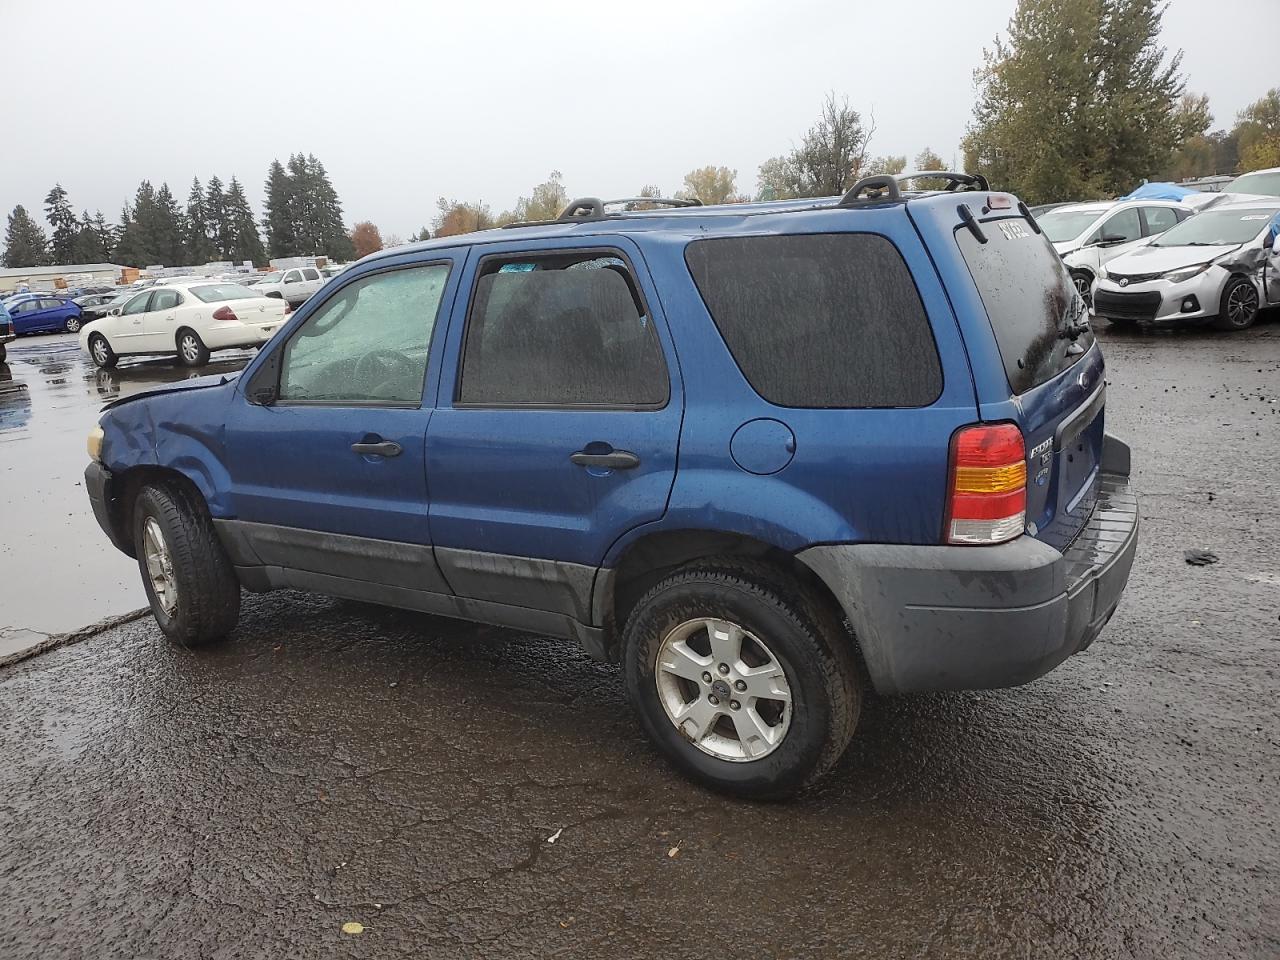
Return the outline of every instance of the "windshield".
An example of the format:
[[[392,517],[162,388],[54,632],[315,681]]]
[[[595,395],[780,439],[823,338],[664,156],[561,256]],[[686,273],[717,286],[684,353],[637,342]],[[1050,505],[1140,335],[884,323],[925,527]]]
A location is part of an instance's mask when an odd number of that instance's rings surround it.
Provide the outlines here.
[[[1069,241],[1077,237],[1090,227],[1100,215],[1101,211],[1050,211],[1036,219],[1044,234],[1052,242],[1057,243]]]
[[[1237,178],[1226,186],[1223,192],[1231,192],[1280,197],[1280,171],[1272,172],[1258,172],[1246,174]]]
[[[1196,215],[1167,231],[1150,244],[1156,247],[1239,245],[1250,241],[1263,230],[1276,211],[1263,208],[1258,209],[1210,210]]]
[[[215,284],[191,287],[190,292],[203,302],[210,303],[259,297],[260,295],[246,287],[239,284],[227,283]]]
[[[282,271],[280,272],[272,272],[260,278],[258,282],[263,283],[275,283],[280,282],[284,275]]]

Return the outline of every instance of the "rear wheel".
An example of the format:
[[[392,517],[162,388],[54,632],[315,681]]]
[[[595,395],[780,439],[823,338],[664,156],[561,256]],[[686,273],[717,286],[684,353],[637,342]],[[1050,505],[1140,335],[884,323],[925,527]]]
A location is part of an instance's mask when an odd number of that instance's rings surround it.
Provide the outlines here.
[[[1223,292],[1219,314],[1214,325],[1223,330],[1243,330],[1252,325],[1257,317],[1260,303],[1258,293],[1252,282],[1242,276],[1229,281]]]
[[[67,318],[64,325],[67,332],[70,333],[76,333],[81,329],[82,323],[81,318],[73,316]]]
[[[135,504],[133,542],[147,596],[159,627],[170,639],[185,646],[198,646],[224,638],[239,620],[240,588],[233,567],[216,535],[208,510],[195,494],[178,485],[148,485],[141,490]]]
[[[115,367],[118,358],[103,335],[94,333],[90,338],[89,345],[91,355],[94,362],[99,368],[108,369]]]
[[[185,328],[178,333],[177,344],[179,358],[183,364],[190,367],[203,366],[209,361],[209,351],[199,336],[193,331]]]
[[[659,582],[636,605],[625,625],[623,665],[628,695],[650,740],[686,775],[716,790],[751,798],[785,798],[815,781],[839,759],[853,733],[861,703],[850,639],[839,620],[801,585],[766,565],[733,560],[689,566]]]
[[[1079,269],[1074,269],[1069,272],[1076,290],[1088,306],[1092,307],[1091,287],[1094,279],[1093,275],[1087,271]]]
[[[7,350],[5,344],[0,344],[0,362],[4,362],[7,356]]]

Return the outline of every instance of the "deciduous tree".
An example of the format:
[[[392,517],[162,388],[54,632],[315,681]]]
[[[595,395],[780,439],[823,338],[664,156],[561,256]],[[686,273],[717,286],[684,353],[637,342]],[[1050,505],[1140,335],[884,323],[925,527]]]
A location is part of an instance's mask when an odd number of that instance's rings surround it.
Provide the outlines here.
[[[1159,0],[1019,0],[1005,38],[998,37],[975,76],[978,95],[974,116],[963,142],[967,168],[984,174],[997,186],[1015,191],[1029,203],[1119,195],[1167,169],[1182,135],[1175,115],[1185,87],[1180,72],[1181,53],[1170,56],[1159,40],[1163,6]]]
[[[676,194],[678,198],[697,199],[706,205],[726,203],[737,194],[736,179],[737,171],[724,166],[709,165],[692,170],[683,177],[684,188]]]
[[[438,238],[489,229],[499,225],[491,214],[488,206],[482,202],[470,203],[442,197],[437,200],[438,213],[432,224],[434,236]]]
[[[354,256],[358,259],[383,249],[383,242],[378,227],[370,221],[361,221],[354,226],[350,236],[354,251]]]
[[[561,171],[553,170],[546,181],[534,187],[531,196],[519,198],[514,210],[505,212],[499,219],[504,223],[524,221],[552,220],[558,218],[568,204],[569,199],[563,185]]]

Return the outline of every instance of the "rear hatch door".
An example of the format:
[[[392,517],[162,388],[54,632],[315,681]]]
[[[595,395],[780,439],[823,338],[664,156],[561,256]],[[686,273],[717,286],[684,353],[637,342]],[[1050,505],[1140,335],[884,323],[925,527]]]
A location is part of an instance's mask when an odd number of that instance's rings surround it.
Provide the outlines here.
[[[1088,313],[1056,251],[1021,205],[1007,194],[960,194],[940,205],[930,201],[930,217],[916,217],[929,242],[951,244],[948,256],[939,257],[940,272],[954,274],[948,282],[972,367],[980,414],[984,421],[1014,421],[1022,429],[1028,455],[1027,533],[1059,549],[1066,548],[1086,522],[1097,498],[1104,432],[1105,376],[1101,352],[1088,325]]]

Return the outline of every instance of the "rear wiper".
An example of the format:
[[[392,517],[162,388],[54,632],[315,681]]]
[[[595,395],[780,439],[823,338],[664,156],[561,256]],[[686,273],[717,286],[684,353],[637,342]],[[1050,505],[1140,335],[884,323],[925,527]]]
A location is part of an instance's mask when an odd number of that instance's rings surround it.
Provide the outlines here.
[[[1082,299],[1077,297],[1068,311],[1075,307],[1075,315],[1068,318],[1064,316],[1067,321],[1058,335],[1058,339],[1067,339],[1074,342],[1091,329],[1088,318],[1088,311]]]

